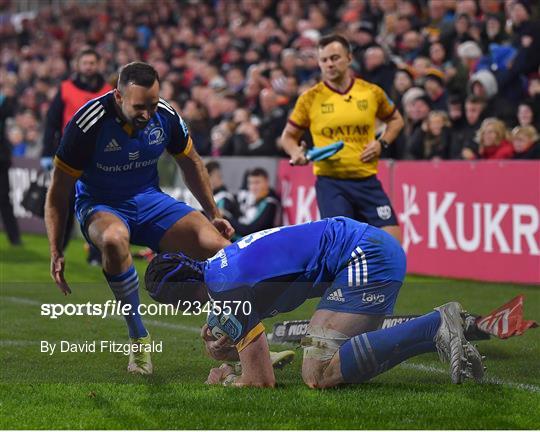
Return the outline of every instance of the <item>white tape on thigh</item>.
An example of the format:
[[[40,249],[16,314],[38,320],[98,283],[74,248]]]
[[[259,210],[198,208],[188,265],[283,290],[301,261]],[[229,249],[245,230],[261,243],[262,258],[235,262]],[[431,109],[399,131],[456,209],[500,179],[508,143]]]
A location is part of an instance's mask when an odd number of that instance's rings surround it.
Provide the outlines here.
[[[307,332],[307,336],[303,338],[301,343],[304,348],[304,359],[309,358],[315,359],[321,361],[327,361],[331,359],[343,343],[350,339],[350,337],[334,330],[318,326],[310,326]]]

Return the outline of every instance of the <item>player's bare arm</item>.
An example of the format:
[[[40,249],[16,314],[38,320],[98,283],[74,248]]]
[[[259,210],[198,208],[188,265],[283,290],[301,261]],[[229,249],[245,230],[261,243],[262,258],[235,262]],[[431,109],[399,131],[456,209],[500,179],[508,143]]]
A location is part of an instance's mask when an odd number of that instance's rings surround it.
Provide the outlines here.
[[[281,140],[281,144],[284,150],[290,157],[290,161],[291,165],[306,165],[308,161],[305,155],[306,146],[303,141],[299,146],[299,142],[303,134],[304,130],[297,127],[289,123],[287,123],[282,133],[280,140]]]
[[[77,179],[57,168],[56,167],[53,171],[51,183],[47,195],[45,206],[45,223],[50,246],[51,266],[51,276],[61,291],[66,295],[72,292],[64,277],[64,269],[65,263],[62,248],[64,233],[68,214],[69,198],[75,183]]]
[[[215,203],[206,170],[203,162],[196,150],[192,147],[190,151],[182,158],[176,160],[183,174],[184,180],[187,186],[201,205],[206,213],[212,221],[212,223],[225,238],[230,239],[234,233],[234,229],[227,220],[223,219],[220,212]]]
[[[404,125],[404,122],[402,117],[398,110],[396,109],[389,118],[385,120],[386,125],[386,129],[383,135],[378,140],[374,140],[369,143],[361,154],[360,159],[361,157],[362,162],[369,162],[380,156],[383,146],[381,141],[391,144],[398,136]]]

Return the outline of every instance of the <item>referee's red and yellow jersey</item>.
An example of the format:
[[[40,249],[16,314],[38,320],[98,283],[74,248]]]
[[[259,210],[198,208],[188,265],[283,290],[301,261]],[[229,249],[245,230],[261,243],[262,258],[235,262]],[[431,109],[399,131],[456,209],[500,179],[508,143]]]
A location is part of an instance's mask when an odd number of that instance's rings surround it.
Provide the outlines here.
[[[298,99],[294,108],[289,117],[289,123],[299,128],[310,130],[316,147],[324,146],[340,140],[344,140],[345,146],[341,151],[327,160],[319,161],[314,163],[314,175],[345,179],[352,179],[363,178],[376,174],[378,159],[368,163],[360,161],[360,155],[369,142],[375,139],[376,119],[384,121],[392,116],[396,108],[394,104],[379,86],[356,78],[345,92],[340,92],[334,89],[326,82],[321,82],[304,92]]]

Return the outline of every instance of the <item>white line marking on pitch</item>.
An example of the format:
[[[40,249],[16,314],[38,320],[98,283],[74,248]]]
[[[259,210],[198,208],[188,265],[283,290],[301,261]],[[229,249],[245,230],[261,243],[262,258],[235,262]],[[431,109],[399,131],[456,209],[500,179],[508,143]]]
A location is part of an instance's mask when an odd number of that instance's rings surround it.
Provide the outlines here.
[[[0,346],[29,346],[33,345],[37,346],[39,345],[39,341],[19,340],[0,340]]]
[[[509,382],[493,376],[488,376],[484,378],[483,382],[511,387],[527,391],[529,392],[540,393],[540,387],[534,385],[528,384]],[[198,327],[152,320],[145,320],[146,323],[158,327],[191,332],[199,334],[200,330]],[[448,371],[440,368],[416,363],[402,363],[401,367],[434,373],[440,373],[447,374]],[[1,300],[7,300],[14,303],[38,306],[42,305],[42,302],[26,298],[7,296],[0,297]],[[21,342],[26,342],[24,341],[12,341],[14,346]],[[123,318],[115,315],[113,318],[122,320]],[[9,345],[10,340],[2,341],[3,343],[7,342]]]
[[[511,387],[527,391],[536,393],[540,393],[540,387],[534,385],[528,384],[517,383],[506,381],[496,377],[492,376],[486,376],[482,382]],[[437,373],[448,374],[448,370],[443,369],[423,364],[413,363],[402,363],[400,367],[422,371]]]

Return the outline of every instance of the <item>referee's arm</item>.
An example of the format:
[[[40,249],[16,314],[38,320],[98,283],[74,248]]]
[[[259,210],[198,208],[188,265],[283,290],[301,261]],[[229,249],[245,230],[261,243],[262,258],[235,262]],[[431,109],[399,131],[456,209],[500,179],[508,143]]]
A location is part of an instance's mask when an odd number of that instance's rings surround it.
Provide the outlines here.
[[[370,141],[360,156],[362,162],[369,162],[374,159],[379,157],[382,151],[382,145],[380,141],[386,141],[389,145],[397,138],[404,125],[403,117],[396,108],[389,117],[383,120],[386,125],[386,129],[382,136],[378,140]]]
[[[280,140],[282,148],[289,156],[291,165],[304,165],[308,163],[308,161],[305,155],[306,146],[303,141],[300,145],[299,142],[304,132],[304,129],[299,128],[288,122],[283,131]]]

